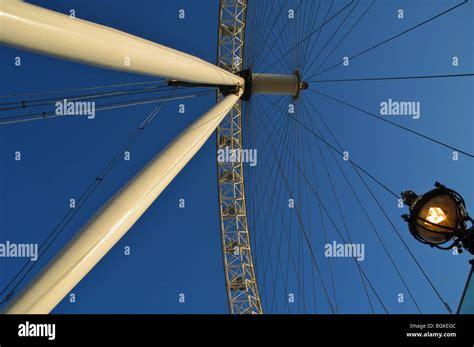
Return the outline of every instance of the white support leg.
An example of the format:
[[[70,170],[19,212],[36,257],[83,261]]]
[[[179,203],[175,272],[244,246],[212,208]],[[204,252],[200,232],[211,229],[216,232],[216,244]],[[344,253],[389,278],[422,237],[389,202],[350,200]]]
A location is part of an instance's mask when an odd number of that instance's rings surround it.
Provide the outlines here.
[[[241,95],[230,94],[188,127],[178,136],[112,198],[96,214],[83,228],[78,234],[48,265],[29,285],[23,292],[19,294],[7,308],[5,313],[14,314],[40,314],[49,313],[82,279],[121,238],[134,224],[198,151],[238,100]]]
[[[16,0],[0,0],[0,43],[35,52],[92,65],[129,72],[163,77],[183,81],[222,85],[243,85],[243,79],[205,61],[193,56],[111,28],[62,14]]]

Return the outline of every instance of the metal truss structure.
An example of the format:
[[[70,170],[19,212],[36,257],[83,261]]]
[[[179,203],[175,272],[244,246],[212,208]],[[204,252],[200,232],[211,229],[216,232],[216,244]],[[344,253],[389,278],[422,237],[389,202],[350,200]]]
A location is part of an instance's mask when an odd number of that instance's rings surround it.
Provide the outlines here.
[[[219,0],[219,11],[217,66],[190,54],[112,28],[57,12],[19,0],[0,0],[0,43],[23,50],[98,67],[168,79],[168,86],[217,88],[217,103],[184,129],[146,165],[139,171],[85,223],[69,242],[29,283],[19,294],[12,295],[32,267],[23,267],[6,288],[15,283],[5,300],[13,299],[2,313],[15,314],[43,314],[51,312],[118,242],[135,224],[202,147],[213,133],[217,130],[217,171],[220,227],[228,304],[230,314],[262,314],[263,310],[253,263],[246,204],[243,164],[240,157],[243,150],[242,123],[242,100],[248,101],[254,94],[285,95],[297,99],[301,90],[308,89],[308,82],[303,80],[298,69],[291,74],[266,74],[244,70],[244,53],[248,0]],[[458,4],[436,16],[429,19],[358,54],[369,51],[462,5]],[[412,254],[413,259],[450,313],[449,306],[439,293]],[[465,154],[469,154],[416,131],[418,136]],[[393,195],[398,196],[377,179],[363,171],[373,180]],[[316,32],[310,34],[288,51],[283,57]],[[53,242],[58,234],[51,233],[45,241]],[[366,280],[372,287],[365,273],[361,279],[364,289]],[[467,311],[465,294],[460,308]],[[408,290],[396,264],[392,261],[396,271]],[[460,75],[420,76],[423,77],[451,77]],[[356,107],[331,97],[325,96],[356,109]],[[147,118],[146,122],[158,112],[156,108]],[[311,74],[309,79],[331,68]],[[326,292],[327,301],[332,308],[330,295]],[[349,3],[330,19],[352,4]],[[377,294],[381,306],[388,312]],[[383,79],[387,78],[368,78],[358,80]],[[27,120],[42,119],[47,117],[36,117]],[[368,191],[373,194],[360,175]],[[472,287],[472,273],[468,281]],[[329,22],[325,20],[319,30]],[[7,118],[25,117],[21,115]],[[221,151],[226,154],[223,160]],[[159,99],[152,102],[163,102]]]
[[[220,209],[220,224],[227,293],[230,313],[235,314],[262,314],[263,312],[257,285],[252,256],[247,218],[245,197],[243,163],[239,161],[235,162],[217,160],[219,205]],[[232,73],[237,73],[243,70],[243,63],[247,0],[221,0],[219,6],[218,66]],[[242,103],[240,99],[232,108],[217,129],[217,151],[237,151],[242,149]],[[220,101],[225,97],[218,91],[217,99]]]
[[[217,149],[232,153],[242,150],[242,99],[247,91],[247,99],[253,94],[298,95],[302,83],[296,75],[280,75],[252,74],[250,70],[243,72],[243,61],[247,0],[221,0],[219,4],[219,16],[218,67],[199,58],[141,38],[85,20],[78,21],[70,16],[17,0],[0,0],[0,25],[4,30],[0,31],[0,43],[46,55],[100,67],[135,73],[170,78],[167,84],[192,87],[201,86],[218,88],[217,104],[188,126],[164,149],[159,153],[99,210],[68,244],[16,298],[8,307],[6,313],[49,313],[128,231],[199,150],[217,128]],[[234,314],[250,313],[257,314],[263,313],[257,285],[252,257],[246,210],[243,165],[241,161],[218,162],[218,176],[221,232],[227,290],[230,312]]]
[[[78,62],[126,71],[176,79],[186,82],[231,87],[233,91],[186,128],[118,191],[81,229],[62,251],[57,254],[41,272],[8,306],[5,313],[20,314],[40,314],[49,313],[129,230],[199,150],[242,96],[244,79],[198,58],[159,44],[85,20],[78,21],[70,16],[17,0],[0,0],[0,43],[35,52]],[[124,56],[133,63],[129,66],[124,64]]]

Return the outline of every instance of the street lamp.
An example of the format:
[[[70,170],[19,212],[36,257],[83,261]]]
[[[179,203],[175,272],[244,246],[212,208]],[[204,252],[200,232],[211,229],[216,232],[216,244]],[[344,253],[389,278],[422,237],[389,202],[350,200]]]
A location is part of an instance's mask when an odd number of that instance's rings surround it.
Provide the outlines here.
[[[403,201],[409,208],[409,214],[405,214],[401,217],[408,223],[410,233],[419,241],[430,246],[446,250],[456,246],[461,253],[463,248],[474,255],[474,233],[473,220],[466,211],[464,200],[460,194],[453,190],[446,187],[436,181],[434,189],[420,196],[412,191],[406,191],[401,194]],[[448,246],[441,246],[449,241],[453,242]]]

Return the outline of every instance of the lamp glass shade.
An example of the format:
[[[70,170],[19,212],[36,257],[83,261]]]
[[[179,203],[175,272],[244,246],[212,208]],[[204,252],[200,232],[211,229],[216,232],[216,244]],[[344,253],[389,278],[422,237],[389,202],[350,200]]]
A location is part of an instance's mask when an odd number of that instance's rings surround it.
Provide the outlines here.
[[[449,240],[453,235],[452,231],[458,227],[461,214],[457,202],[448,194],[441,194],[435,196],[427,201],[421,208],[417,216],[416,233],[424,240],[433,244],[440,244]]]

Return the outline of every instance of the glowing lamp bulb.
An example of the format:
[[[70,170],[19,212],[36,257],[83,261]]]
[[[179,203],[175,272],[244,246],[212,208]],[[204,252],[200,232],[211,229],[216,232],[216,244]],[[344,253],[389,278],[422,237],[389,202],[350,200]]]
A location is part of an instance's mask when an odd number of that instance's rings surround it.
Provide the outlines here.
[[[447,219],[447,215],[446,214],[441,208],[437,207],[430,207],[428,212],[428,216],[426,218],[427,221],[434,224],[438,224],[446,220]]]

